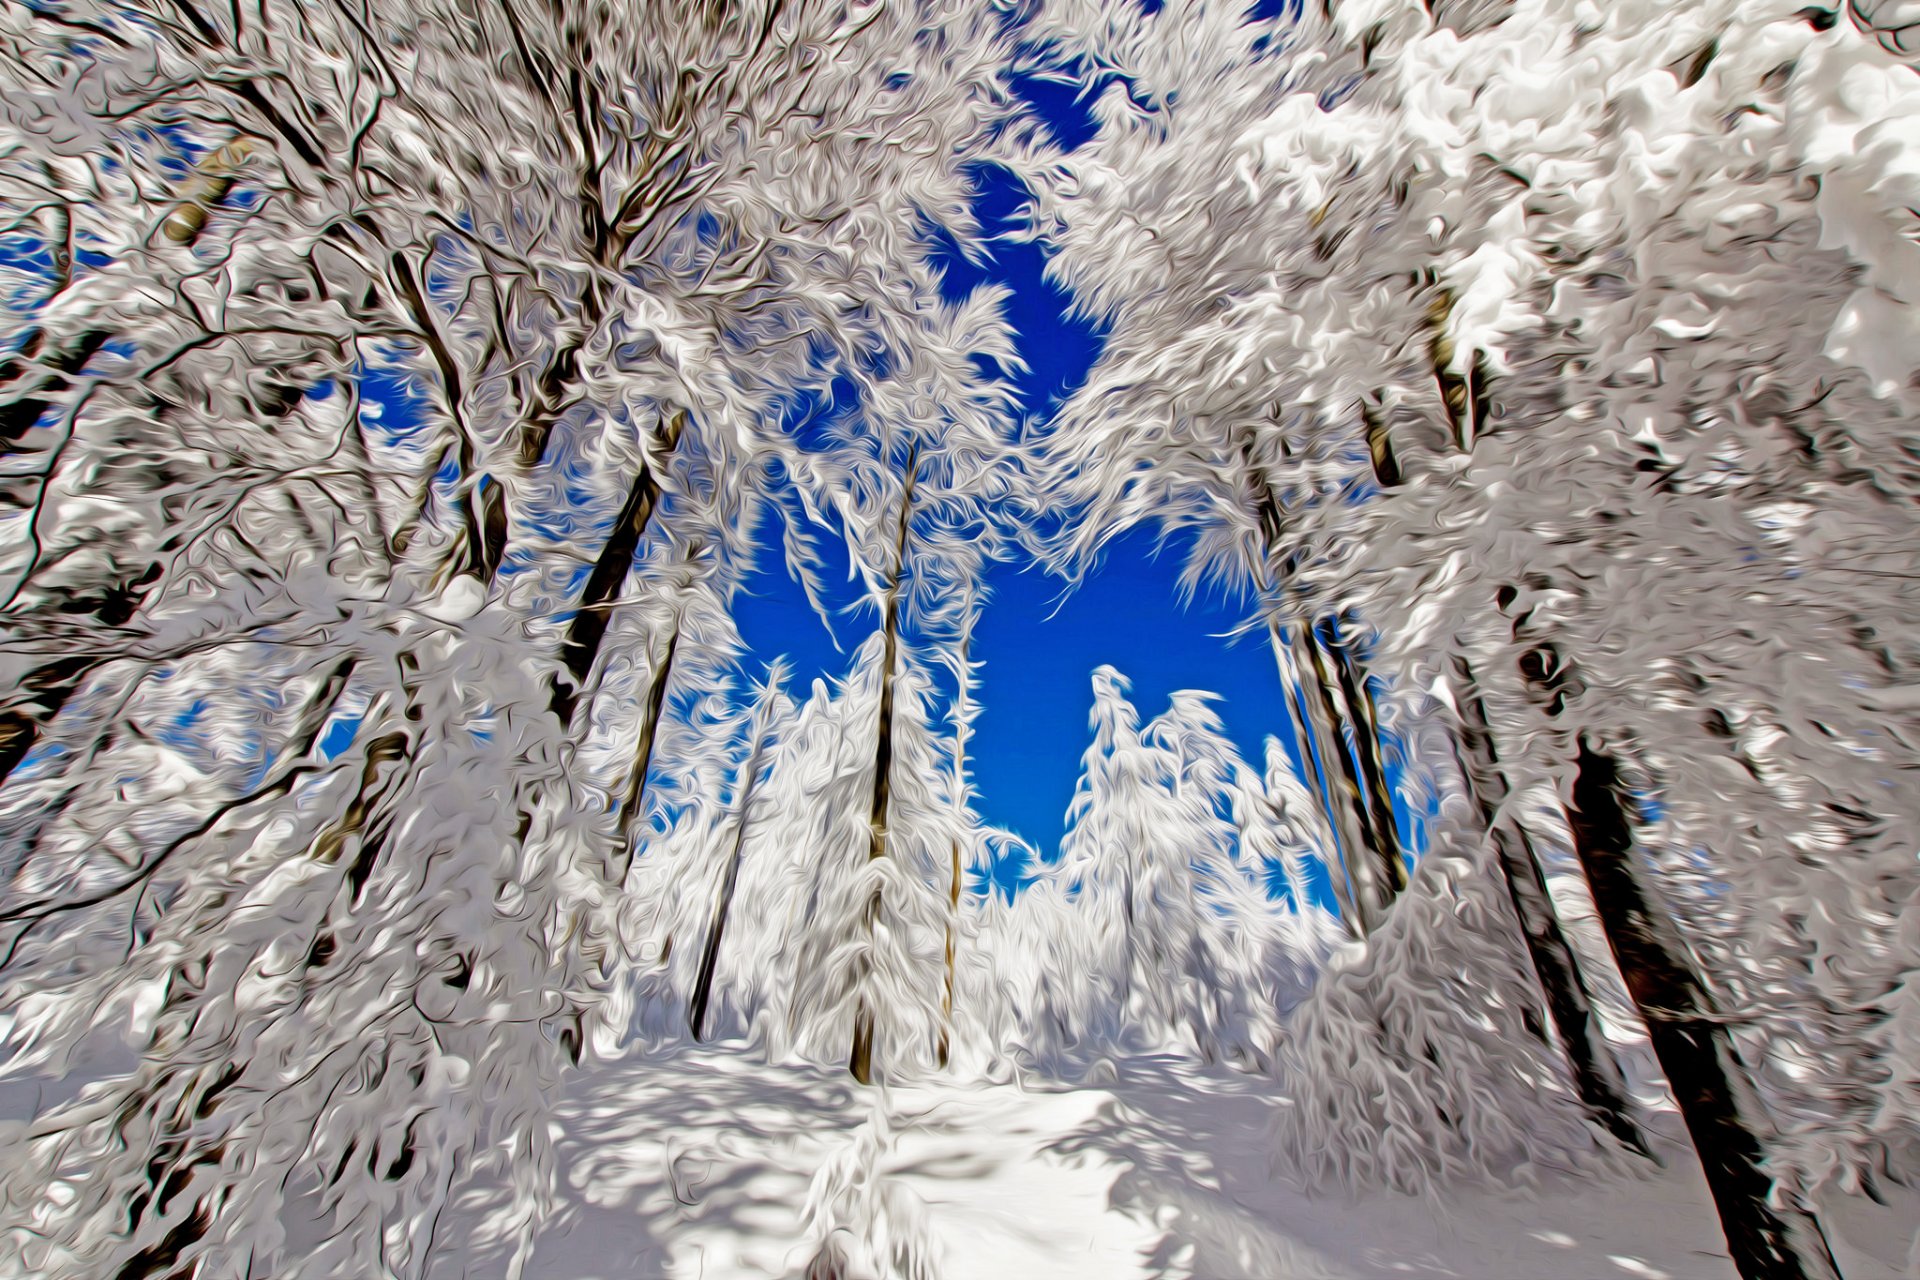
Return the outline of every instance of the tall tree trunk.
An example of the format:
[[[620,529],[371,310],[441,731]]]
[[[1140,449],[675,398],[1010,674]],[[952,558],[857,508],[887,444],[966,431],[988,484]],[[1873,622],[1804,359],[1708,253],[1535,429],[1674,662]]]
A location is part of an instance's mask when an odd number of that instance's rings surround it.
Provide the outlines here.
[[[1280,615],[1291,615],[1285,625],[1275,619],[1269,627],[1281,679],[1310,772],[1338,842],[1345,883],[1341,894],[1342,920],[1351,936],[1362,937],[1376,927],[1393,897],[1392,880],[1381,884],[1378,871],[1390,860],[1382,855],[1359,776],[1342,740],[1346,719],[1324,655],[1307,616],[1309,603],[1287,588],[1285,571],[1274,568],[1284,524],[1279,502],[1265,473],[1254,464],[1251,432],[1242,437],[1241,451],[1262,531],[1262,563],[1256,568],[1260,589]],[[1319,715],[1304,699],[1307,685],[1314,687]],[[1397,853],[1390,859],[1398,867]]]
[[[1350,708],[1336,680],[1327,653],[1312,625],[1303,621],[1289,631],[1296,632],[1295,645],[1305,653],[1322,718],[1329,731],[1325,735],[1347,821],[1340,829],[1343,840],[1351,830],[1353,841],[1346,854],[1362,931],[1368,934],[1380,925],[1405,875],[1396,853],[1384,843],[1385,837],[1375,826],[1356,756],[1364,753],[1364,729],[1352,719]],[[1350,734],[1357,750],[1350,752],[1346,742]]]
[[[1379,878],[1388,891],[1382,910],[1407,886],[1408,880],[1391,793],[1386,781],[1377,714],[1371,689],[1338,619],[1329,617],[1325,622],[1326,636],[1325,648],[1333,660],[1340,689],[1348,708],[1354,741],[1354,750],[1375,836],[1372,848],[1377,860]]]
[[[634,762],[616,826],[616,845],[621,859],[613,883],[623,885],[634,855],[633,826],[643,815],[647,781],[670,682],[679,638],[677,619],[675,629],[669,636],[666,650],[650,676],[646,707],[635,752]]]
[[[612,606],[631,571],[634,558],[658,508],[661,491],[653,461],[643,456],[627,497],[594,564],[559,649],[566,676],[553,677],[549,706],[563,728],[571,727],[577,705],[610,626]],[[632,827],[642,800],[679,634],[677,623],[661,662],[652,674],[633,775],[629,779],[628,794],[615,823],[615,860],[608,868],[608,883],[616,892],[624,885],[633,857]],[[657,441],[663,459],[670,458],[683,432],[687,415],[679,411],[660,422]],[[585,1007],[575,1006],[570,1018],[569,1052],[576,1064],[584,1050],[587,1036]],[[499,559],[489,559],[485,580],[490,580]]]
[[[1306,700],[1303,652],[1300,626],[1281,627],[1277,622],[1269,625],[1270,638],[1287,706],[1299,741],[1312,791],[1329,820],[1328,828],[1335,836],[1337,847],[1330,852],[1340,865],[1340,874],[1333,879],[1343,925],[1354,938],[1365,936],[1369,921],[1364,904],[1372,897],[1361,888],[1367,871],[1359,853],[1365,846],[1354,793],[1343,791],[1337,777],[1335,734],[1320,716],[1316,716]]]
[[[937,1050],[937,1064],[943,1070],[949,1065],[954,1001],[956,950],[956,934],[958,922],[962,875],[961,853],[958,838],[952,840],[950,849],[951,863],[949,893],[949,918],[946,936],[942,1016],[943,1020]]]
[[[754,743],[742,776],[741,797],[737,809],[732,847],[701,958],[689,1011],[689,1028],[696,1041],[704,1040],[706,1019],[717,961],[737,882],[766,733],[763,715],[756,715]]]
[[[1578,1094],[1593,1120],[1625,1145],[1649,1157],[1652,1153],[1630,1115],[1624,1081],[1593,1013],[1575,954],[1560,926],[1547,885],[1526,829],[1505,809],[1512,792],[1499,760],[1476,675],[1466,657],[1456,655],[1452,661],[1460,687],[1460,740],[1465,750],[1464,771],[1472,798],[1487,829],[1552,1023]]]
[[[1762,1166],[1763,1148],[1739,1103],[1745,1075],[1734,1044],[1672,926],[1642,884],[1634,860],[1632,820],[1615,758],[1579,741],[1570,818],[1573,839],[1606,936],[1686,1124],[1716,1206],[1733,1260],[1743,1280],[1836,1280],[1839,1273],[1816,1218],[1800,1206],[1775,1208],[1768,1203],[1774,1184]]]
[[[917,472],[918,444],[911,448],[906,466],[893,564],[884,605],[883,633],[884,637],[879,708],[877,715],[875,769],[869,823],[869,862],[887,856],[890,780],[893,752],[894,683],[898,649],[899,595],[906,564],[906,555]],[[863,991],[856,999],[849,1069],[854,1079],[863,1085],[872,1083],[874,1015]],[[871,937],[882,904],[876,892],[865,906],[864,926]]]
[[[963,872],[960,842],[957,834],[950,843],[950,872],[944,970],[942,1021],[936,1056],[938,1068],[945,1070],[950,1061],[955,993],[957,951]],[[973,611],[973,589],[968,588],[966,618],[960,635],[955,668],[957,686],[951,717],[954,730],[952,801],[962,818],[966,817],[966,753],[970,716],[969,708],[970,646]]]
[[[561,645],[561,658],[571,682],[554,677],[551,706],[563,725],[570,724],[579,695],[592,669],[610,623],[611,607],[631,570],[636,553],[658,506],[661,490],[653,463],[643,459],[611,532],[593,566]],[[661,425],[659,443],[663,458],[671,456],[685,427],[685,413],[676,413]]]

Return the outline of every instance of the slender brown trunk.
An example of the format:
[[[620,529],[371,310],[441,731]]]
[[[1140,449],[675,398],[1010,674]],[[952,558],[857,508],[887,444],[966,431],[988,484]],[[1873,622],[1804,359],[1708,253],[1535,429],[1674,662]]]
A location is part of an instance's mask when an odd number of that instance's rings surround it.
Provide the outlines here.
[[[676,655],[679,633],[677,626],[668,639],[667,648],[652,674],[649,685],[647,705],[635,751],[635,759],[617,824],[616,846],[621,852],[622,860],[613,883],[623,885],[633,857],[633,826],[643,815],[647,781]]]
[[[916,443],[908,457],[896,539],[894,563],[886,597],[883,624],[884,641],[876,735],[875,775],[870,810],[869,862],[886,856],[893,743],[894,678],[898,647],[899,595],[904,572],[916,478],[918,447]],[[872,1083],[874,1015],[863,992],[856,1001],[849,1069],[857,1083]],[[877,921],[881,904],[877,893],[868,902],[863,923],[870,935]]]
[[[945,1069],[949,1065],[955,984],[956,936],[962,877],[962,867],[959,841],[955,839],[951,844],[951,869],[949,891],[949,919],[946,936],[945,955],[945,976],[943,994],[943,1023],[938,1044],[937,1061],[940,1068]]]
[[[950,847],[949,913],[946,932],[942,1018],[942,1025],[937,1048],[937,1064],[943,1071],[950,1062],[955,991],[957,938],[959,926],[963,870],[960,843],[956,836]],[[968,718],[967,709],[971,628],[971,612],[969,608],[969,619],[961,635],[956,670],[958,684],[952,718],[955,735],[953,782],[956,804],[963,805],[966,789],[966,749]],[[972,604],[972,594],[969,590],[967,603]]]
[[[1651,1157],[1651,1151],[1631,1116],[1624,1081],[1591,1007],[1576,956],[1560,926],[1542,870],[1525,828],[1505,808],[1512,793],[1499,759],[1475,673],[1464,656],[1454,656],[1453,665],[1460,684],[1461,720],[1459,737],[1465,751],[1464,772],[1470,794],[1488,831],[1529,957],[1578,1095],[1592,1118],[1624,1145]]]
[[[1444,409],[1450,425],[1455,446],[1462,452],[1471,452],[1476,436],[1476,427],[1469,381],[1451,370],[1456,350],[1446,331],[1454,303],[1451,291],[1442,288],[1437,290],[1428,307],[1429,360]]]
[[[1816,1218],[1798,1205],[1776,1208],[1768,1202],[1775,1185],[1763,1166],[1764,1148],[1739,1106],[1745,1070],[1725,1025],[1671,925],[1642,885],[1635,862],[1631,814],[1615,759],[1580,740],[1569,820],[1575,848],[1590,885],[1600,922],[1690,1134],[1717,1209],[1733,1261],[1744,1280],[1836,1280],[1838,1271]]]
[[[733,845],[702,954],[690,1007],[689,1028],[696,1041],[704,1040],[706,1019],[718,957],[737,882],[766,733],[765,724],[756,716],[754,744],[743,773],[741,797],[737,810]]]

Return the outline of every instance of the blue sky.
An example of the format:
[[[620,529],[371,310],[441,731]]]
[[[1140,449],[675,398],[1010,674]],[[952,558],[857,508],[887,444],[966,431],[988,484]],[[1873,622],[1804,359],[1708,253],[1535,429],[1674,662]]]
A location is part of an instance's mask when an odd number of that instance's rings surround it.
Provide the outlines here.
[[[1100,569],[1063,602],[1061,581],[1012,565],[995,565],[986,576],[990,597],[974,639],[973,656],[982,664],[979,714],[969,756],[984,816],[991,824],[1011,828],[1049,854],[1057,844],[1089,735],[1090,672],[1103,663],[1113,665],[1133,681],[1133,698],[1145,719],[1163,710],[1172,691],[1197,687],[1222,694],[1219,710],[1231,737],[1249,763],[1259,765],[1267,734],[1288,738],[1287,718],[1271,651],[1258,637],[1231,644],[1222,637],[1242,619],[1240,608],[1203,598],[1184,611],[1176,595],[1177,557],[1172,549],[1155,561],[1152,533],[1138,530],[1113,542]],[[758,663],[785,652],[796,663],[796,692],[803,693],[813,678],[840,676],[849,662],[778,566],[776,550],[736,607],[736,619]],[[839,626],[841,643],[851,648],[872,624],[870,617]]]

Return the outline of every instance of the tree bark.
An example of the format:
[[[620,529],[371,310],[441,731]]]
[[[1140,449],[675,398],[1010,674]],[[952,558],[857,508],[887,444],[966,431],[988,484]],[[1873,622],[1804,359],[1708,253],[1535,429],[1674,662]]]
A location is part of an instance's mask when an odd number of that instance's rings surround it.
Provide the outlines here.
[[[1682,1114],[1713,1197],[1733,1261],[1744,1280],[1837,1280],[1838,1270],[1816,1218],[1800,1206],[1773,1207],[1768,1199],[1775,1186],[1763,1167],[1763,1145],[1738,1104],[1745,1071],[1725,1025],[1673,929],[1642,884],[1634,860],[1632,819],[1615,759],[1580,740],[1569,820],[1573,837],[1606,936]]]
[[[1394,877],[1381,884],[1378,873],[1391,862],[1403,884],[1405,875],[1396,853],[1384,855],[1369,815],[1361,780],[1343,741],[1346,719],[1323,651],[1308,620],[1297,616],[1284,625],[1275,619],[1269,627],[1280,675],[1306,758],[1338,843],[1345,884],[1341,900],[1343,922],[1352,936],[1363,937],[1376,927],[1394,896]],[[1256,568],[1262,592],[1281,614],[1303,614],[1307,601],[1289,602],[1284,572],[1273,568],[1284,523],[1278,499],[1266,475],[1253,463],[1251,434],[1242,438],[1242,453],[1262,532],[1262,563]],[[1317,694],[1318,716],[1305,700],[1304,690],[1310,682]],[[1355,740],[1359,743],[1362,732],[1355,725]]]
[[[1366,869],[1357,852],[1364,847],[1360,825],[1352,805],[1353,797],[1341,791],[1328,763],[1335,755],[1334,735],[1307,704],[1297,627],[1283,627],[1273,622],[1268,629],[1286,702],[1300,744],[1314,794],[1329,819],[1328,828],[1335,836],[1337,847],[1331,851],[1340,863],[1341,874],[1333,878],[1344,927],[1356,939],[1368,932],[1368,923],[1362,903],[1372,896],[1361,891]]]
[[[1651,1157],[1651,1150],[1631,1117],[1624,1081],[1593,1013],[1575,954],[1560,926],[1547,885],[1526,829],[1505,809],[1512,792],[1499,760],[1476,676],[1466,658],[1456,655],[1452,661],[1461,691],[1460,740],[1465,750],[1464,771],[1472,798],[1487,829],[1546,1007],[1578,1094],[1593,1120],[1624,1145]]]
[[[743,773],[742,792],[737,814],[732,849],[717,900],[713,917],[703,949],[689,1012],[689,1028],[696,1041],[704,1040],[706,1020],[717,962],[737,882],[766,733],[765,723],[756,723],[754,744]]]
[[[955,983],[956,936],[962,876],[960,844],[956,838],[951,844],[951,870],[949,890],[949,918],[945,949],[945,970],[942,1013],[943,1022],[938,1045],[937,1064],[942,1070],[949,1066]]]
[[[950,1062],[955,984],[956,953],[963,871],[960,843],[956,836],[950,846],[949,912],[945,945],[942,1025],[937,1050],[937,1065],[944,1070]],[[958,686],[953,717],[955,736],[953,782],[955,803],[964,809],[966,781],[967,702],[971,624],[970,620],[960,637],[956,675]]]
[[[883,626],[884,639],[880,699],[877,721],[875,770],[870,815],[869,863],[887,855],[890,781],[893,753],[894,672],[898,649],[899,595],[904,573],[916,479],[918,448],[915,444],[908,456],[895,547],[895,558],[885,600]],[[874,1016],[863,992],[856,1000],[849,1069],[854,1079],[863,1085],[872,1083]],[[870,936],[882,906],[877,892],[867,903],[864,925]]]
[[[677,650],[679,632],[677,628],[670,634],[665,652],[651,675],[646,708],[635,752],[635,761],[617,823],[616,848],[620,850],[622,860],[613,883],[623,885],[632,862],[634,847],[632,837],[633,824],[643,815],[646,786]]]
[[[1372,691],[1337,618],[1326,619],[1327,636],[1325,647],[1334,660],[1339,686],[1349,711],[1358,766],[1375,838],[1372,850],[1377,860],[1380,881],[1388,890],[1381,911],[1407,887],[1408,879],[1391,792],[1386,780],[1377,715]]]
[[[599,652],[610,623],[612,605],[631,570],[636,553],[658,507],[661,489],[652,463],[643,459],[611,532],[593,566],[563,640],[560,655],[572,683],[565,683],[556,675],[552,688],[552,709],[563,725],[570,724],[575,706]],[[671,456],[685,426],[685,413],[676,413],[661,426],[659,441],[663,456]]]

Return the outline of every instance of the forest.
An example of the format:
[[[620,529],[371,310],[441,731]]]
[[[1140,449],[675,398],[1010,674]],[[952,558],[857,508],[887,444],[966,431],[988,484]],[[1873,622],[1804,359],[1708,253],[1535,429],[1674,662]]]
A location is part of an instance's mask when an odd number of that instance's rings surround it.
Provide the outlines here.
[[[0,1274],[66,1280],[1131,1277],[1836,1280],[1920,1273],[1920,0],[545,0],[0,0]],[[1021,828],[979,782],[985,722],[1023,723],[977,643],[1015,573],[1070,601],[1143,537],[1174,567],[1177,590],[1129,594],[1124,630],[1206,601],[1263,666],[1272,715],[1092,653],[1067,694],[1087,715],[1062,834]],[[786,631],[744,621],[772,592],[798,602]],[[816,625],[840,645],[823,671],[792,657]]]

